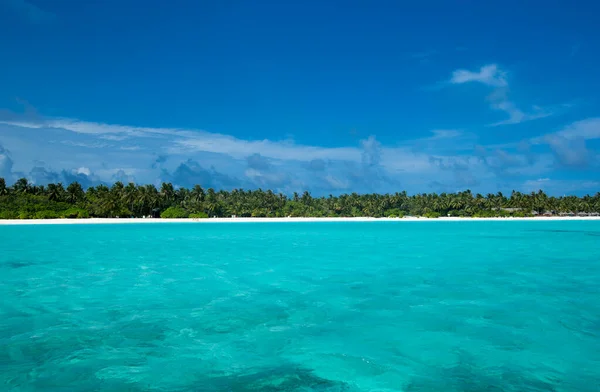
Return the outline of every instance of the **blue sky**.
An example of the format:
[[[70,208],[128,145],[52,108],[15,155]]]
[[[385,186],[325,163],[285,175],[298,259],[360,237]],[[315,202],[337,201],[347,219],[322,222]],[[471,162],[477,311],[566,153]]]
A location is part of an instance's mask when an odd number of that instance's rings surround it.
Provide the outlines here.
[[[600,28],[597,22],[600,6],[597,2],[540,1],[491,3],[478,1],[367,2],[363,1],[201,1],[145,2],[129,0],[92,2],[69,0],[0,0],[0,100],[0,176],[11,182],[22,176],[36,183],[79,181],[86,186],[117,181],[158,184],[168,180],[179,186],[267,188],[286,193],[308,189],[316,195],[352,192],[450,192],[467,189],[482,193],[517,190],[528,192],[542,188],[550,194],[585,194],[600,191],[600,72]]]

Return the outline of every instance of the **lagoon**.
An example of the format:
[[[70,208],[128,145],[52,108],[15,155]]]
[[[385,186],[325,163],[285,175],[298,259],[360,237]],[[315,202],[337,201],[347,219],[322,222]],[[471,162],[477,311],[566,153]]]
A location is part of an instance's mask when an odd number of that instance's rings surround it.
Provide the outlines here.
[[[600,221],[372,222],[317,222],[222,224],[34,225],[0,226],[0,369],[0,390],[16,391],[443,391],[599,391],[600,369]]]

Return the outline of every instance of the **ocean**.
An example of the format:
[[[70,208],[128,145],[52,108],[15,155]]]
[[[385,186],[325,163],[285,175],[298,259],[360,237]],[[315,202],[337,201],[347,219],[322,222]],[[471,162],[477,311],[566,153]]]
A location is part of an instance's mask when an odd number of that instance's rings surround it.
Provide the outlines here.
[[[600,392],[600,221],[524,221],[411,222],[375,222],[162,224],[50,225],[0,226],[0,391],[286,391],[559,391]]]

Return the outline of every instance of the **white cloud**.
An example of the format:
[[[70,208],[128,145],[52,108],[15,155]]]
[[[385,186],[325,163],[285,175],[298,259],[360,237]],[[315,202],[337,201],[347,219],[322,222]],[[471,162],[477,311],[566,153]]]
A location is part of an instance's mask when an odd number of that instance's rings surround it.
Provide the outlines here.
[[[539,137],[533,138],[529,141],[533,144],[547,144],[551,149],[555,155],[559,163],[565,166],[580,167],[585,167],[591,164],[598,164],[599,159],[593,152],[589,150],[586,141],[589,140],[600,139],[600,118],[590,118],[571,123],[562,129],[556,132],[546,134]]]
[[[459,137],[463,135],[463,132],[459,130],[451,130],[439,129],[437,130],[433,130],[430,132],[434,135],[428,138],[428,140],[448,139],[453,138]]]
[[[259,154],[275,165],[285,164],[285,171],[294,177],[309,162],[317,161],[330,162],[337,162],[336,169],[330,173],[331,177],[325,180],[331,186],[341,186],[349,183],[349,171],[355,171],[362,167],[369,167],[404,176],[418,176],[426,173],[433,175],[438,169],[430,164],[428,153],[415,151],[408,147],[385,147],[373,136],[361,141],[358,146],[325,147],[297,144],[291,141],[253,140],[245,140],[226,135],[186,129],[135,127],[88,122],[65,119],[48,119],[44,123],[32,122],[10,123],[14,133],[24,135],[23,128],[36,130],[36,134],[27,134],[26,138],[40,148],[40,144],[33,141],[43,139],[46,133],[50,139],[56,138],[57,132],[66,137],[65,131],[73,132],[74,140],[87,146],[95,146],[95,142],[109,143],[104,149],[87,149],[84,157],[78,152],[79,162],[93,162],[92,172],[107,181],[111,179],[99,167],[105,164],[120,167],[142,161],[148,165],[150,171],[136,174],[136,179],[143,181],[157,168],[151,167],[153,159],[148,155],[150,150],[157,154],[168,155],[172,164],[192,157],[202,160],[203,166],[215,165],[220,170],[232,176],[243,177],[244,173],[239,172],[240,165],[245,163],[248,156]],[[437,130],[431,133],[437,138],[450,138],[459,134],[455,130]],[[62,166],[67,163],[69,157],[73,158],[73,154],[62,154],[59,160]],[[127,141],[120,141],[120,137],[106,139],[106,135],[113,136],[127,135]],[[258,173],[250,172],[245,175],[259,181]],[[66,143],[70,150],[81,148],[73,143]],[[143,146],[143,151],[137,151],[130,146]],[[304,182],[309,184],[310,178],[309,172]],[[119,155],[116,151],[120,151],[127,155]],[[75,167],[74,162],[68,162]],[[157,135],[163,139],[156,139]]]
[[[536,105],[532,106],[531,110],[526,112],[522,110],[512,101],[508,97],[508,87],[507,72],[499,68],[498,64],[489,64],[480,68],[480,70],[475,72],[463,69],[455,70],[449,82],[452,84],[462,84],[472,82],[480,83],[494,88],[494,91],[487,98],[491,109],[503,112],[509,115],[507,119],[490,124],[488,126],[496,126],[517,124],[550,116],[557,112],[558,107],[550,108],[543,108]],[[569,105],[560,105],[563,109]]]
[[[128,139],[128,136],[122,135],[104,135],[99,137],[106,140],[115,141],[122,141]]]
[[[278,159],[304,161],[310,161],[316,159],[325,159],[338,160],[359,161],[361,156],[359,149],[351,147],[327,148],[314,146],[300,145],[288,142],[278,142],[267,140],[255,141],[243,140],[229,136],[214,134],[206,134],[189,137],[181,138],[175,141],[174,145],[169,148],[169,152],[175,154],[183,154],[193,152],[208,152],[228,154],[236,158],[243,158],[249,155],[257,153],[269,158]]]
[[[600,118],[591,118],[583,120],[574,122],[566,127],[562,130],[556,133],[558,135],[569,139],[576,138],[582,138],[585,140],[600,139]]]
[[[539,137],[532,138],[530,141],[534,144],[542,144],[547,143],[549,138],[560,137],[569,140],[574,140],[578,139],[587,140],[600,139],[600,117],[590,118],[573,122],[557,132],[553,132]]]
[[[506,89],[498,89],[488,96],[488,100],[492,109],[504,112],[509,116],[508,119],[490,124],[490,126],[495,126],[515,124],[542,118],[550,116],[554,114],[552,111],[534,105],[531,112],[527,113],[524,112],[520,109],[511,101],[508,98]]]
[[[91,174],[91,172],[89,168],[85,167],[80,167],[74,172],[77,174],[83,174],[87,176],[90,176]]]
[[[475,72],[463,69],[455,70],[452,75],[449,83],[456,84],[461,84],[471,82],[478,82],[489,86],[498,87],[504,87],[508,85],[506,78],[506,72],[502,71],[496,64],[490,64],[481,67],[478,71]]]
[[[108,144],[99,142],[87,143],[70,140],[64,140],[59,143],[75,147],[92,148],[104,148],[108,146],[106,145]]]
[[[0,123],[27,128],[41,129],[48,128],[54,128],[67,130],[77,133],[96,135],[103,135],[100,137],[107,140],[107,134],[111,140],[117,141],[121,137],[113,135],[132,137],[150,137],[163,136],[175,139],[167,149],[168,153],[181,155],[196,152],[207,152],[227,154],[237,158],[242,158],[255,153],[259,153],[263,156],[276,159],[289,159],[303,161],[310,161],[316,159],[328,159],[337,160],[360,161],[362,152],[357,148],[351,147],[328,148],[313,146],[301,145],[286,141],[254,140],[243,140],[231,136],[197,130],[166,128],[159,128],[139,127],[107,124],[66,119],[47,120],[43,123],[33,122],[11,122],[5,121]]]
[[[4,178],[8,180],[12,178],[13,165],[13,161],[11,157],[9,152],[0,144],[0,178]]]
[[[129,126],[82,121],[70,119],[58,118],[56,119],[46,119],[42,121],[0,121],[0,124],[4,124],[33,129],[62,129],[77,133],[83,134],[102,135],[100,138],[114,141],[123,140],[129,137],[154,137],[164,135],[175,135],[185,132],[178,129],[168,128],[156,128]]]
[[[430,183],[451,181],[455,189],[468,188],[485,191],[497,189],[500,181],[522,186],[525,178],[545,176],[552,172],[552,154],[536,154],[531,160],[529,155],[498,152],[483,159],[470,148],[458,147],[465,138],[476,136],[454,129],[433,129],[425,138],[403,141],[395,147],[382,145],[374,136],[364,139],[354,146],[328,147],[298,144],[288,140],[246,140],[227,135],[189,129],[134,127],[61,119],[51,119],[44,122],[20,123],[11,127],[4,127],[1,139],[6,147],[19,152],[15,160],[19,171],[28,172],[31,168],[32,157],[46,161],[63,174],[81,177],[65,177],[65,181],[82,177],[90,183],[97,181],[111,182],[118,179],[125,182],[153,183],[166,179],[180,185],[200,184],[218,187],[258,187],[278,189],[287,193],[306,189],[324,193],[344,191],[370,191],[393,192],[398,190],[421,191]],[[582,121],[576,126],[564,128],[574,135],[595,135],[592,121]],[[269,164],[266,168],[248,164],[248,157],[258,154]],[[97,143],[107,144],[104,148],[82,148],[78,143],[93,146]],[[318,172],[311,168],[316,161],[322,163]],[[48,143],[56,140],[72,140],[74,143]],[[163,157],[160,165],[155,165],[158,156]],[[471,146],[475,139],[468,139]]]

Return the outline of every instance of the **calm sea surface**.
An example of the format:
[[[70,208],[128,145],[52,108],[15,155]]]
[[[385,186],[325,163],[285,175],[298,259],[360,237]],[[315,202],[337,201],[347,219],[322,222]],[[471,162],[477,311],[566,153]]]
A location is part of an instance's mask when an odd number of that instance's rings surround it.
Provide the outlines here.
[[[0,226],[0,391],[316,391],[600,391],[600,221],[522,222],[414,222],[171,224]]]

